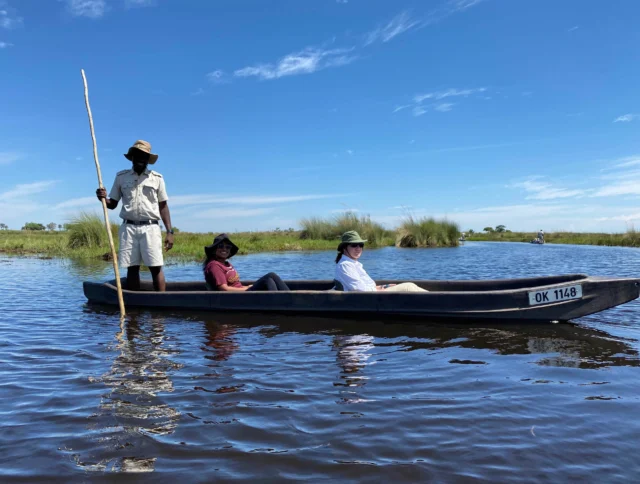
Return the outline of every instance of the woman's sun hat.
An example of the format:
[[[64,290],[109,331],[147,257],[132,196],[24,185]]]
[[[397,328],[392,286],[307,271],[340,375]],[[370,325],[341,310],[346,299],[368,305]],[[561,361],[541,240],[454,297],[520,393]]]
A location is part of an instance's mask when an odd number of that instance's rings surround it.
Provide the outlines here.
[[[222,233],[215,237],[212,244],[204,247],[205,254],[210,257],[214,256],[217,246],[223,242],[227,242],[231,247],[229,258],[233,257],[237,253],[239,249],[235,244],[231,241],[226,233]]]
[[[129,148],[128,152],[124,155],[129,161],[133,161],[132,158],[132,153],[131,155],[132,150],[138,150],[149,155],[149,159],[148,164],[154,164],[157,160],[159,155],[151,153],[151,144],[143,140],[138,140]]]
[[[367,239],[362,239],[359,234],[355,231],[347,231],[342,235],[340,244],[338,246],[337,251],[342,252],[345,246],[350,244],[363,243],[363,244],[367,242]]]

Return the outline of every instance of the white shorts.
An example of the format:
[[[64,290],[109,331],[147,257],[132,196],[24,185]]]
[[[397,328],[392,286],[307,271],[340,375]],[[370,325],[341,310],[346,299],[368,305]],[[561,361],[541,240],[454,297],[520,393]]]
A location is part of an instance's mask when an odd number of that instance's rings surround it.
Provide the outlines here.
[[[137,225],[123,223],[119,229],[119,264],[122,268],[133,266],[140,266],[142,261],[146,267],[163,266],[163,248],[161,227],[157,224],[135,226]]]

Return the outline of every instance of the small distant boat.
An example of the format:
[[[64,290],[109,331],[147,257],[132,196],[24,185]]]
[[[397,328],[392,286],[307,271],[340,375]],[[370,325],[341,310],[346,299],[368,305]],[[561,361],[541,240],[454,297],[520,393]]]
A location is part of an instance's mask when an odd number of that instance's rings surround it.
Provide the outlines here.
[[[531,244],[545,244],[544,239],[536,238],[530,241]]]
[[[204,282],[168,282],[166,292],[154,292],[150,281],[144,281],[140,291],[123,290],[125,305],[153,309],[164,308],[209,311],[247,311],[323,315],[352,318],[359,316],[388,316],[397,321],[400,316],[419,316],[422,322],[445,320],[466,322],[475,320],[492,321],[566,321],[602,311],[638,298],[640,294],[640,279],[590,276],[578,274],[531,278],[494,280],[422,280],[413,282],[430,292],[420,293],[344,292],[332,290],[333,281],[285,281],[292,291],[274,292],[231,292],[207,291]],[[118,305],[115,280],[103,283],[83,282],[84,294],[91,303]],[[405,282],[386,280],[376,282],[382,284]],[[127,287],[125,277],[122,286]]]

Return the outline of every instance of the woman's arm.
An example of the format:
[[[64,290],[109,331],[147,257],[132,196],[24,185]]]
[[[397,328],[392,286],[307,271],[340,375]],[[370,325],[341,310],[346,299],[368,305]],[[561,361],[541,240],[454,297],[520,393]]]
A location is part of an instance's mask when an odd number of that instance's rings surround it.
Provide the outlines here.
[[[220,284],[222,285],[217,285],[217,289],[221,291],[236,292],[243,292],[247,290],[248,288],[252,286],[244,286],[240,288],[227,285],[228,284]]]
[[[379,291],[383,291],[389,288],[398,285],[396,284],[386,284],[384,285],[380,285],[376,286],[376,290]]]

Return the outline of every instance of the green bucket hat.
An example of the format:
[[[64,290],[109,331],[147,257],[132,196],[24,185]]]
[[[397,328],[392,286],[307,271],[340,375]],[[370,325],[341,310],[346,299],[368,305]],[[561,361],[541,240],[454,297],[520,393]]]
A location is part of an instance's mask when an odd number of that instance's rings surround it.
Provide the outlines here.
[[[362,239],[359,234],[355,231],[347,231],[342,235],[340,244],[338,246],[337,251],[341,253],[345,246],[349,244],[362,243],[366,243],[368,239]]]

